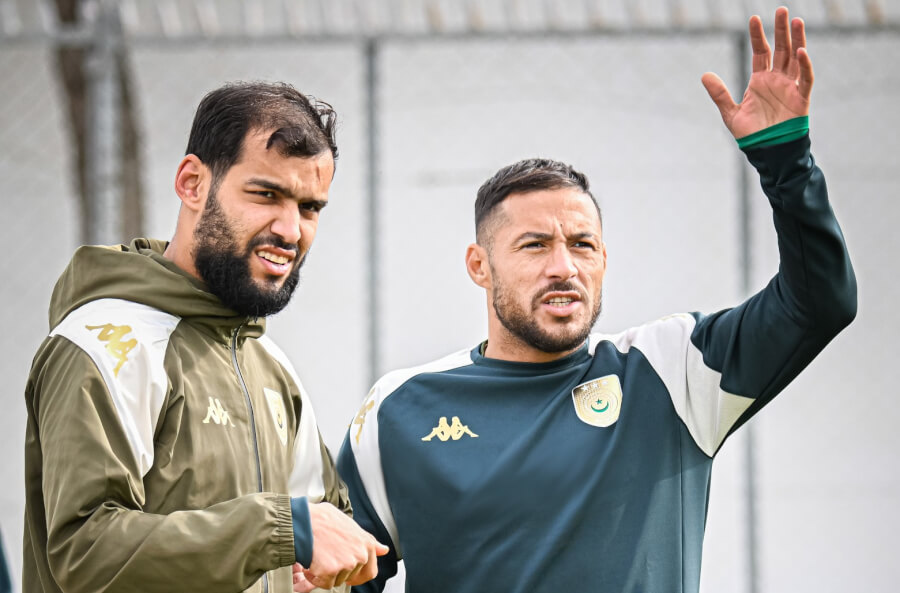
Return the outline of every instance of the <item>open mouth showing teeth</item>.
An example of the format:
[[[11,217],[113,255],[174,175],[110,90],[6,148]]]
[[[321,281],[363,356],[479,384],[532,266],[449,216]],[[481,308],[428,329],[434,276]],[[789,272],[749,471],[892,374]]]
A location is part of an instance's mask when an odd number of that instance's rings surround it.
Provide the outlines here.
[[[261,252],[263,251],[257,253],[258,256],[269,261],[281,265],[286,264],[291,260],[287,257],[274,254],[267,252]]]
[[[552,306],[564,306],[573,303],[574,299],[567,297],[556,297],[551,299],[546,303]]]

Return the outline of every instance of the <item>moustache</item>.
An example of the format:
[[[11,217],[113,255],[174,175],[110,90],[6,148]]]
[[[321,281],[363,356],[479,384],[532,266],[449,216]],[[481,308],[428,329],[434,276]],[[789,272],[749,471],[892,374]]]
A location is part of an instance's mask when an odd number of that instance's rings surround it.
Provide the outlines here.
[[[299,247],[295,244],[289,243],[274,235],[261,235],[255,237],[248,243],[247,248],[248,253],[252,252],[257,247],[267,245],[272,246],[287,251],[291,251],[295,253],[295,257],[299,252]]]
[[[583,289],[573,283],[566,281],[558,281],[553,283],[552,283],[539,292],[534,299],[535,304],[539,304],[544,297],[546,295],[553,292],[577,292],[582,301],[587,301],[587,295]]]

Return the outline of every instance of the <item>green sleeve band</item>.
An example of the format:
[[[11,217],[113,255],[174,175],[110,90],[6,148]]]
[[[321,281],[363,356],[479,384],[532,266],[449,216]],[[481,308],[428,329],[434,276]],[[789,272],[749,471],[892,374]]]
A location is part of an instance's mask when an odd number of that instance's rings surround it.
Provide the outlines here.
[[[755,148],[775,145],[785,143],[799,138],[805,135],[809,129],[809,116],[799,116],[785,121],[761,130],[747,136],[737,139],[738,146],[742,149]]]

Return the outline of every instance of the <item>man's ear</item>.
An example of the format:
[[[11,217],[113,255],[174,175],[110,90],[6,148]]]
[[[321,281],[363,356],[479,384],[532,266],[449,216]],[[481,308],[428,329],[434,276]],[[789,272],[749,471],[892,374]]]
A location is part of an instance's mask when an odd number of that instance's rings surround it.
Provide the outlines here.
[[[178,167],[174,185],[175,191],[182,201],[184,206],[190,210],[198,213],[203,211],[207,197],[211,178],[211,173],[208,167],[194,154],[188,154],[183,158]]]
[[[487,250],[482,246],[476,243],[468,245],[466,253],[466,265],[467,271],[471,279],[479,286],[488,290],[492,289],[492,279]]]

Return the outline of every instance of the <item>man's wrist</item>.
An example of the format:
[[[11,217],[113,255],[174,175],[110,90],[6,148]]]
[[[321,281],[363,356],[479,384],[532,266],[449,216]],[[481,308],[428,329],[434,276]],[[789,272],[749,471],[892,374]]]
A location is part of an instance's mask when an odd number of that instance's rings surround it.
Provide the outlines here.
[[[312,561],[313,549],[313,539],[308,501],[306,497],[292,497],[290,502],[293,528],[295,559],[305,568],[309,568]]]
[[[794,118],[784,121],[736,140],[740,149],[758,148],[780,144],[795,140],[807,134],[809,129],[809,115]]]

